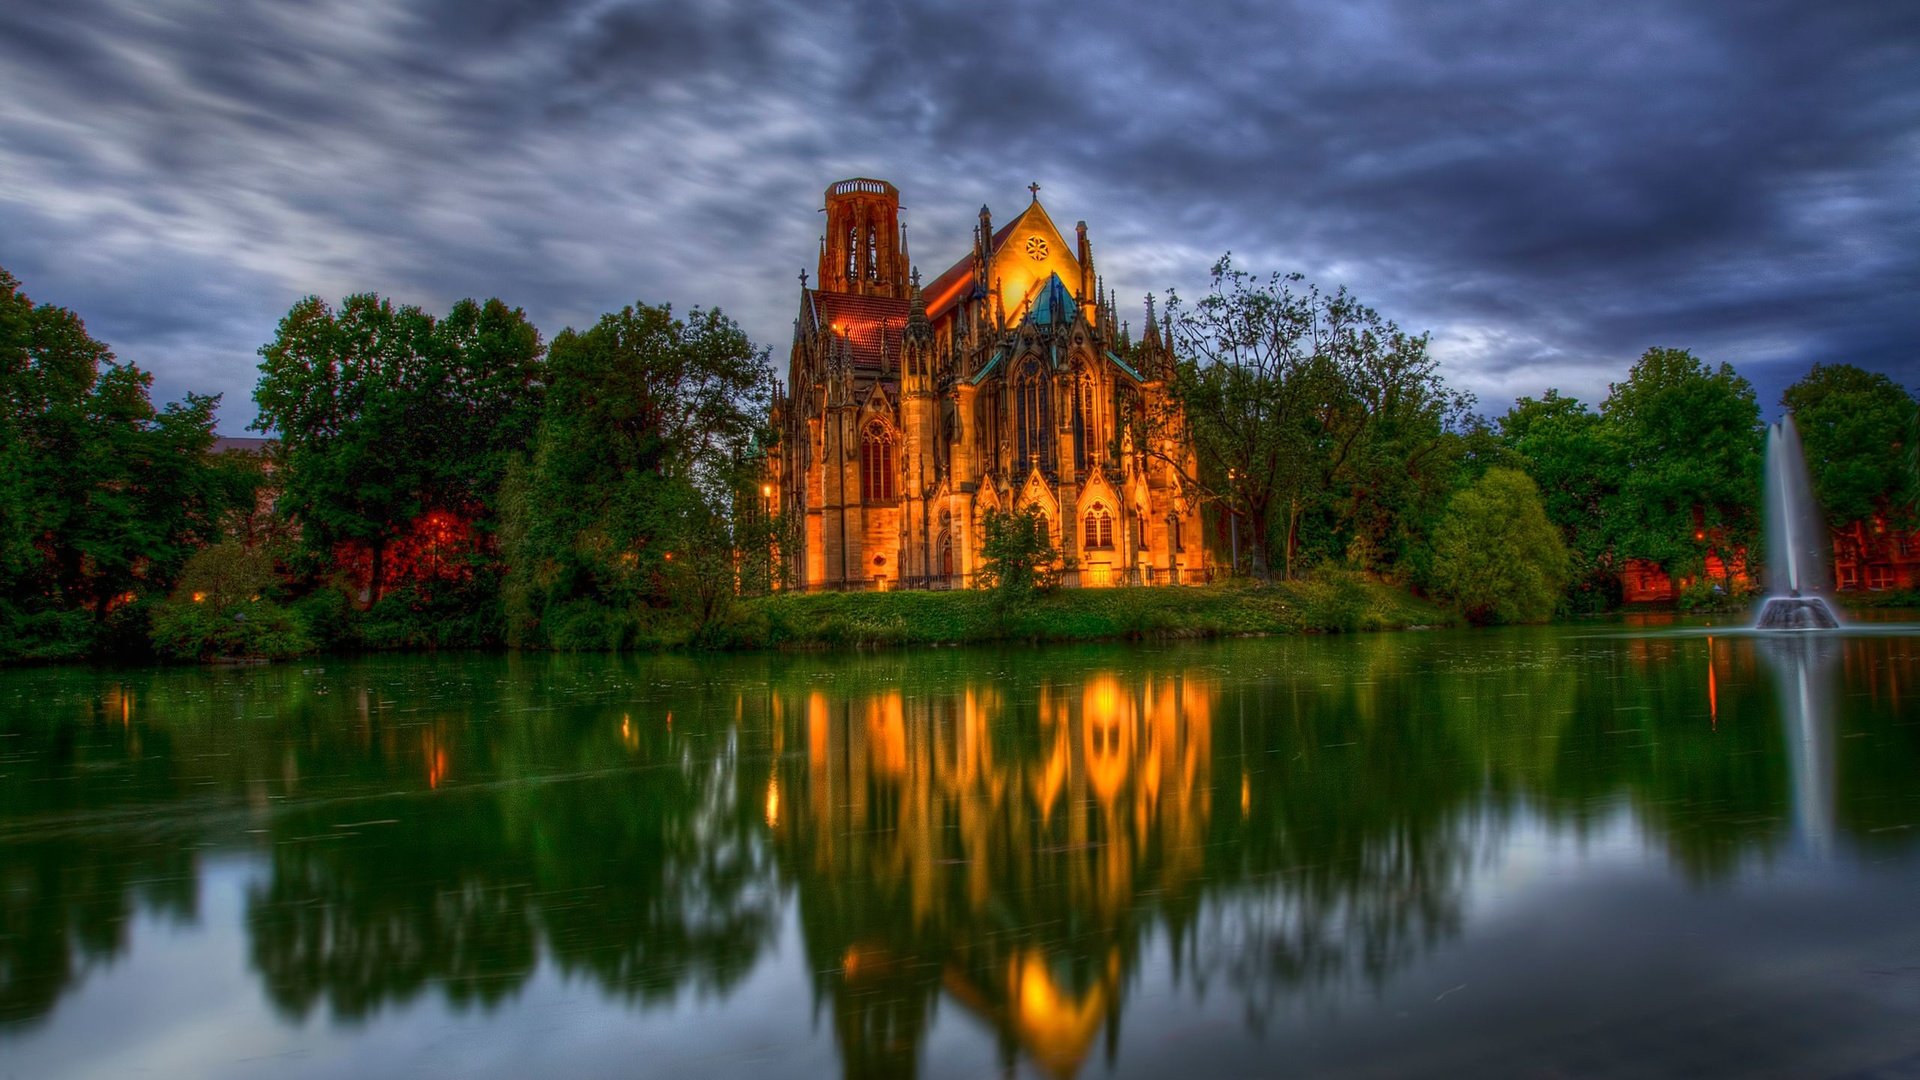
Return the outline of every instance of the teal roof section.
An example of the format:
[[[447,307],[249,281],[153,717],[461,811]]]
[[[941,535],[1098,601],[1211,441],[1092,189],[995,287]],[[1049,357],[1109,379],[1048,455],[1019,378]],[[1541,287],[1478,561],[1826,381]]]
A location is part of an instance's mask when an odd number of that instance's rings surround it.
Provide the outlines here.
[[[1077,310],[1077,305],[1068,289],[1057,274],[1052,274],[1047,282],[1043,284],[1027,318],[1036,325],[1064,325],[1072,322]]]
[[[1144,382],[1143,376],[1130,365],[1114,352],[1109,350],[1105,354],[1108,360],[1137,382]]]
[[[968,380],[970,385],[978,386],[996,370],[1008,356],[1008,349],[1004,346],[1000,346],[993,354],[986,364]]]

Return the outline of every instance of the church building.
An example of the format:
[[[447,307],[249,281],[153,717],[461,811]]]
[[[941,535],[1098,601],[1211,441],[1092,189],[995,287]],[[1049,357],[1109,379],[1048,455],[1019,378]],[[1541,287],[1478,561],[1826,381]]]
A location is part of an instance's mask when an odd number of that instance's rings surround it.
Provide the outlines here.
[[[1136,416],[1166,414],[1171,345],[1148,303],[1141,341],[1132,343],[1098,274],[1084,221],[1069,241],[1050,219],[1033,184],[1031,203],[997,230],[983,205],[970,252],[925,286],[910,264],[896,187],[863,177],[834,183],[825,192],[826,225],[815,284],[803,275],[788,378],[774,405],[780,440],[769,457],[770,510],[789,512],[800,532],[784,555],[796,586],[813,589],[964,587],[974,582],[986,513],[1038,507],[1046,520],[1064,585],[1193,584],[1207,579],[1208,563],[1198,506],[1185,495],[1175,466],[1192,475],[1192,451],[1181,437],[1163,441],[1152,455],[1134,442]]]

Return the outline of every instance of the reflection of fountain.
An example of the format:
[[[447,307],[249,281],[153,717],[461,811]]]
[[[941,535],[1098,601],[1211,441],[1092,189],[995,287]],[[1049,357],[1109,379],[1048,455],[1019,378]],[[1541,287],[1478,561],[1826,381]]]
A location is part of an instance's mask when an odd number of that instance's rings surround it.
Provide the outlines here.
[[[1821,636],[1771,640],[1760,644],[1776,679],[1784,737],[1788,748],[1796,838],[1815,854],[1830,852],[1836,828],[1836,773],[1832,676],[1841,645],[1836,638]]]
[[[1812,498],[1801,444],[1791,413],[1769,430],[1766,467],[1767,537],[1770,587],[1775,592],[1764,603],[1755,628],[1766,630],[1816,630],[1837,628],[1838,620],[1828,603],[1815,591],[1826,584],[1825,532]],[[1779,594],[1784,583],[1787,592]]]

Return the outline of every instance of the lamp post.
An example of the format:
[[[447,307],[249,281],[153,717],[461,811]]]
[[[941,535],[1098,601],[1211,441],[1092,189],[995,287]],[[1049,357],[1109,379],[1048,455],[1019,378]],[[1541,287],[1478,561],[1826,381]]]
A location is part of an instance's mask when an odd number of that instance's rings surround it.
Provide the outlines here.
[[[1237,501],[1237,470],[1229,469],[1229,520],[1232,551],[1232,576],[1238,577],[1238,517],[1235,505]]]

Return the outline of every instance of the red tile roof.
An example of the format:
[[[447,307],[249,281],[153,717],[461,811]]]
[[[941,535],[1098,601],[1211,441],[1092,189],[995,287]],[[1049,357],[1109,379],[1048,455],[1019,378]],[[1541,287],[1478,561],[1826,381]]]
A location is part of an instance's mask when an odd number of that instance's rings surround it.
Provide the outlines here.
[[[819,322],[849,336],[856,367],[880,368],[884,351],[889,367],[898,368],[904,327],[910,314],[910,300],[814,290],[810,296]]]

